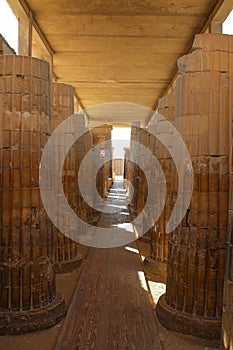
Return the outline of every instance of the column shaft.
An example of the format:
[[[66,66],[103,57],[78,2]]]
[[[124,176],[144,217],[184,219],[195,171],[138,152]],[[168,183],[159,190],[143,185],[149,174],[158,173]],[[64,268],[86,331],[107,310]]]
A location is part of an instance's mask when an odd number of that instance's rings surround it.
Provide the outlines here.
[[[78,244],[64,235],[58,228],[54,226],[54,245],[55,255],[56,271],[59,273],[71,271],[82,263],[82,256],[78,250]],[[74,90],[72,86],[66,84],[53,82],[51,85],[51,98],[52,116],[51,120],[52,128],[52,132],[65,120],[74,113]],[[78,149],[77,144],[74,144],[69,151],[65,160],[62,173],[63,187],[66,197],[70,205],[74,209],[77,205],[77,194],[78,188],[76,185],[76,175],[77,159]],[[65,134],[63,140],[65,143]]]
[[[167,280],[167,288],[165,296],[161,297],[157,306],[157,314],[161,322],[166,326],[174,330],[205,338],[216,338],[220,337],[222,307],[223,285],[225,261],[227,222],[229,167],[229,122],[232,118],[231,114],[232,102],[230,98],[232,89],[229,78],[232,73],[231,63],[233,58],[230,49],[232,45],[232,38],[226,35],[210,34],[202,34],[195,37],[193,52],[179,59],[178,64],[180,75],[176,84],[175,126],[185,141],[192,160],[194,175],[194,183],[193,194],[189,209],[181,223],[169,236],[169,246]],[[177,197],[178,189],[178,181],[174,180],[172,184],[172,208]],[[178,180],[181,174],[177,174]]]
[[[0,235],[0,333],[18,333],[36,330],[53,325],[64,316],[65,311],[63,299],[56,293],[54,259],[53,234],[52,225],[43,207],[40,196],[39,181],[39,165],[43,149],[51,132],[50,105],[50,91],[49,66],[47,62],[30,57],[14,55],[10,56],[0,56],[0,125],[1,141],[0,146],[1,162],[0,185],[0,214],[1,218]]]
[[[157,159],[159,161],[166,179],[166,186],[167,194],[164,208],[159,218],[150,231],[151,238],[150,243],[150,255],[144,259],[144,264],[152,278],[164,282],[166,281],[168,250],[168,233],[166,233],[166,227],[169,221],[171,212],[171,190],[172,178],[171,174],[173,163],[171,154],[164,144],[151,133],[150,141],[151,143],[152,152]],[[163,125],[167,120],[172,124],[174,123],[174,111],[175,99],[173,94],[165,96],[159,100],[158,111],[162,116],[161,120],[157,120],[154,126],[150,125],[149,127],[154,129],[155,134],[162,133],[164,137],[168,135],[167,142],[170,136],[169,133]],[[159,202],[159,197],[160,193],[156,193]],[[165,122],[163,118],[167,118]]]

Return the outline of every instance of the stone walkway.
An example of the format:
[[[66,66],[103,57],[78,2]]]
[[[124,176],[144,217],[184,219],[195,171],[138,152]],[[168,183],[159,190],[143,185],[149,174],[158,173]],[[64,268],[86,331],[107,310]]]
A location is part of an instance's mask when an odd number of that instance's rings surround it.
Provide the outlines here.
[[[81,277],[79,281],[56,345],[55,350],[123,350],[161,350],[154,314],[149,299],[146,281],[139,256],[134,252],[135,244],[130,244],[126,246],[114,248],[91,248],[88,255]],[[121,209],[119,212],[110,214],[105,212],[97,226],[106,227],[127,225],[127,230],[133,231],[130,221],[127,206],[127,200],[122,181],[115,181],[105,205],[111,207],[117,206]]]

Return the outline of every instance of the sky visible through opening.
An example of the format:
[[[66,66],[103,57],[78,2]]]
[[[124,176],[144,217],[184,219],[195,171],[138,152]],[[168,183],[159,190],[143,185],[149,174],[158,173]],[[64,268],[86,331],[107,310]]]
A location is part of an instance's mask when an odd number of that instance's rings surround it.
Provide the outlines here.
[[[223,28],[222,30],[223,34],[233,34],[233,10],[232,10],[223,24]]]
[[[125,147],[129,148],[130,146],[130,140],[131,132],[131,128],[127,128],[113,127],[112,132],[112,147],[114,148],[113,153],[113,158],[124,158],[124,149]]]
[[[18,20],[13,13],[6,0],[0,0],[0,34],[5,38],[8,43],[16,52],[17,54],[18,50]]]

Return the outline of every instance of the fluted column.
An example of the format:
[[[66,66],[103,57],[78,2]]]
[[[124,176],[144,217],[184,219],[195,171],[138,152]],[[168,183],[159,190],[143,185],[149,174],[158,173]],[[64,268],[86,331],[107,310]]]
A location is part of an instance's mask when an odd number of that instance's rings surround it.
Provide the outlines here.
[[[232,68],[232,37],[218,34],[202,34],[195,37],[192,53],[179,59],[178,64],[180,76],[176,85],[175,127],[181,134],[186,144],[192,160],[194,175],[194,183],[193,194],[189,209],[181,223],[169,236],[169,243],[167,287],[166,294],[161,297],[156,309],[159,320],[167,327],[177,331],[186,333],[205,338],[220,338],[221,326],[223,286],[226,249],[229,167],[229,130],[232,118],[231,82]],[[176,200],[178,184],[175,180],[172,185],[172,201]]]
[[[167,194],[164,208],[159,218],[155,224],[150,230],[150,234],[151,238],[150,243],[150,255],[145,258],[144,264],[151,277],[162,282],[166,282],[168,250],[168,234],[166,231],[166,227],[169,221],[171,212],[171,188],[172,178],[171,174],[172,168],[172,158],[171,154],[165,145],[164,145],[152,134],[150,138],[153,153],[156,158],[159,161],[166,179],[166,186]],[[173,124],[174,120],[174,107],[175,101],[174,94],[169,94],[159,100],[158,111],[166,120]],[[154,128],[154,134],[161,132],[165,138],[166,136],[170,137],[169,132],[163,125],[165,120],[163,118],[157,120],[156,124],[148,127]],[[158,202],[160,193],[156,193]]]
[[[229,191],[229,198],[228,221],[227,243],[226,262],[226,266],[224,282],[223,305],[222,325],[222,329],[221,350],[232,350],[233,348],[233,293],[233,238],[233,157],[233,136],[231,133],[230,138],[230,149],[229,164],[230,168]],[[233,75],[231,75],[230,80],[231,85],[233,89]],[[230,100],[231,104],[232,105],[233,100]],[[230,119],[230,125],[233,123]]]
[[[138,215],[143,211],[145,204],[147,200],[148,192],[148,184],[147,179],[143,170],[139,168],[138,172],[138,176],[137,201],[137,215]],[[145,148],[149,148],[149,134],[147,129],[145,128],[140,128],[139,131],[139,136],[140,144],[144,146]],[[142,157],[141,162],[142,165],[143,163],[143,168],[149,172],[151,165],[148,157]],[[144,233],[144,235],[140,237],[140,240],[148,242],[150,241],[150,230]],[[144,214],[142,220],[142,230],[144,229],[145,225],[147,225],[148,218],[146,213],[144,211]]]
[[[137,207],[138,203],[138,199],[139,179],[139,170],[140,170],[138,166],[134,161],[137,155],[138,150],[136,145],[131,142],[130,149],[129,170],[129,176],[130,176],[129,180],[131,183],[133,191],[132,199],[130,205],[129,204],[130,209],[130,213],[133,219],[137,216],[138,211]],[[140,122],[135,122],[131,124],[131,139],[132,141],[140,143]],[[131,198],[131,193],[130,196]]]
[[[0,233],[0,334],[8,333],[13,334],[31,331],[51,326],[61,319],[65,315],[64,299],[56,292],[55,277],[53,235],[52,224],[48,218],[41,202],[39,184],[39,165],[43,149],[51,132],[49,66],[47,62],[30,57],[13,55],[11,56],[0,56],[0,138],[1,167],[0,172],[0,214],[1,218]]]
[[[87,127],[87,123],[85,115],[80,114],[80,118],[79,122],[86,131],[76,142],[75,146],[76,150],[76,166],[75,187],[77,190],[75,193],[75,211],[78,216],[85,222],[95,225],[100,215],[96,215],[96,210],[92,207],[87,204],[82,195],[79,187],[79,183],[78,178],[80,170],[82,175],[85,180],[86,185],[89,189],[88,197],[90,202],[94,204],[95,198],[93,198],[93,189],[95,185],[95,180],[93,177],[94,163],[95,159],[94,154],[85,161],[85,168],[79,169],[83,159],[89,152],[94,153],[92,152],[93,140],[93,136],[91,132]]]
[[[222,326],[221,350],[232,350],[233,348],[233,301],[232,297],[233,293],[233,263],[232,265],[233,257],[233,202],[232,198],[233,192],[233,178],[232,149],[231,147],[230,168],[230,175],[229,202],[228,223],[227,246],[227,250],[226,267],[224,283],[223,305]]]
[[[145,204],[145,203],[147,195],[147,190],[148,186],[147,185],[147,181],[145,177],[144,172],[143,170],[139,168],[138,173],[138,179],[137,198],[137,202],[136,206],[137,214],[138,216],[143,209]],[[146,149],[148,146],[148,139],[149,139],[147,130],[145,129],[140,128],[138,131],[139,132],[139,136],[138,140],[140,140],[140,144],[144,146]],[[145,168],[147,166],[146,162],[148,161],[145,158],[140,161],[144,164]]]
[[[52,113],[51,122],[53,131],[65,120],[74,113],[74,90],[72,86],[67,84],[54,82],[51,85],[51,101]],[[55,255],[56,271],[59,273],[71,271],[82,263],[82,256],[78,250],[78,244],[69,238],[67,237],[54,226],[54,247]],[[78,149],[77,145],[74,144],[69,151],[64,163],[62,175],[64,192],[71,207],[74,209],[76,205],[78,187],[76,185],[76,166],[77,168],[76,160]]]
[[[95,210],[90,206],[82,199],[82,207],[85,207],[85,219],[83,215],[83,219],[89,223],[89,224],[93,224],[95,226],[98,220],[98,216],[95,215]],[[93,136],[90,130],[87,130],[87,131],[83,137],[84,141],[84,152],[82,156],[80,156],[80,161],[82,160],[85,155],[89,152],[92,152],[93,142]],[[86,177],[86,181],[90,183],[89,187],[90,189],[94,187],[95,185],[92,174],[94,169],[93,166],[93,161],[94,157],[92,157],[87,164],[86,174],[91,175]],[[93,202],[93,191],[89,192],[89,196],[92,200]],[[80,196],[81,198],[81,193]]]
[[[106,162],[100,169],[98,172],[96,181],[98,191],[101,197],[106,198],[108,193],[109,187],[109,179],[111,166],[111,162]],[[91,129],[91,132],[93,136],[93,145],[95,146],[109,140],[111,140],[111,134],[112,126],[110,125],[102,125]],[[109,149],[104,149],[102,150],[102,154],[99,154],[99,157],[105,157],[105,152],[112,152],[111,146]],[[97,153],[96,156],[98,157]]]

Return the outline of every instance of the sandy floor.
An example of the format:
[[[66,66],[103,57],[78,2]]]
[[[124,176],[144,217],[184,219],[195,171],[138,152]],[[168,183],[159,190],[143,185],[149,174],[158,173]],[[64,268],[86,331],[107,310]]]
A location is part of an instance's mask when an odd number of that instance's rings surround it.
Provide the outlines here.
[[[48,329],[36,332],[26,334],[11,336],[13,335],[0,336],[0,350],[52,350],[56,342],[56,340],[61,329],[63,322],[63,320],[56,325]],[[57,290],[65,296],[66,305],[69,305],[79,277],[81,271],[85,262],[86,257],[88,252],[88,248],[84,246],[80,245],[79,250],[83,257],[84,262],[78,269],[70,273],[62,274],[57,274]]]
[[[46,330],[15,336],[0,336],[0,350],[53,350],[57,338],[62,326],[63,322],[62,320],[60,323]],[[166,330],[156,319],[159,332],[159,336],[163,349],[164,350],[173,350],[175,345],[176,350],[215,350],[216,348],[212,345],[207,346],[204,342],[197,338],[183,335]],[[81,267],[71,273],[57,275],[57,289],[65,296],[66,304],[69,305],[83,266],[82,263]],[[150,295],[153,307],[155,307],[156,302],[161,294],[163,294],[165,290],[165,285],[162,283],[157,283],[149,279],[148,278],[148,283],[151,295]],[[138,247],[142,257],[149,255],[149,244],[144,242],[138,241]],[[85,258],[88,252],[88,248],[84,246],[80,246],[80,251],[83,255],[85,264]],[[95,350],[101,350],[100,348]]]
[[[218,346],[214,343],[211,344],[210,341],[202,340],[198,338],[181,334],[168,330],[161,325],[158,320],[155,313],[156,321],[159,333],[159,337],[162,345],[163,350],[173,350],[175,346],[176,350],[217,350]],[[165,293],[166,289],[166,285],[164,283],[156,282],[147,275],[146,276],[150,292],[151,302],[154,309],[160,296]],[[138,239],[137,245],[142,261],[143,261],[146,256],[149,256],[149,243],[144,242]]]

